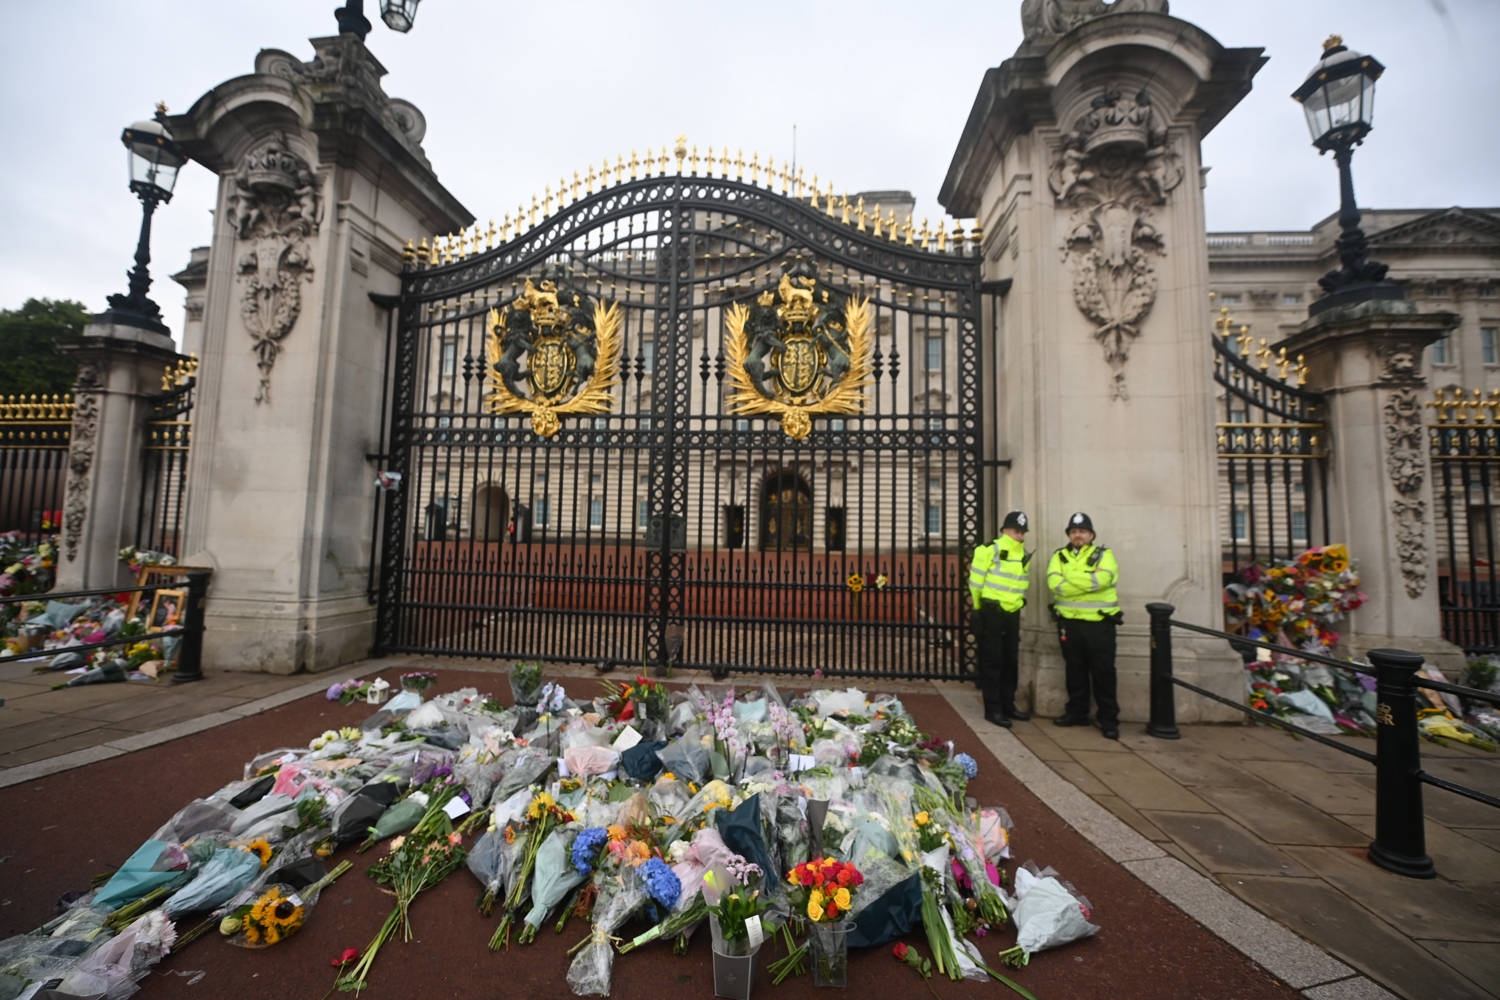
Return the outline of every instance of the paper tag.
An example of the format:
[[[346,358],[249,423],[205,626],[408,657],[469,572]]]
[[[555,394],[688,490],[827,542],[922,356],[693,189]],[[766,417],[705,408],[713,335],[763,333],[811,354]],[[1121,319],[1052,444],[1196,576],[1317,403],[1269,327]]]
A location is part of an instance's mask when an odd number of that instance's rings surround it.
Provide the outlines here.
[[[291,903],[295,907],[299,907],[303,905],[303,901],[297,893],[294,892],[287,895],[286,900]]]
[[[623,752],[637,745],[642,739],[641,735],[633,726],[627,725],[619,734],[612,746],[615,750]]]
[[[864,768],[855,766],[848,769],[847,779],[852,782],[858,782],[862,780]]]
[[[805,819],[807,814],[807,805],[808,799],[805,797],[798,797],[796,800],[800,815]]]
[[[564,758],[560,757],[556,759],[559,776],[563,778],[569,777],[571,772]]]
[[[764,934],[760,915],[756,914],[746,919],[745,924],[749,947],[752,952],[762,944],[764,939]]]
[[[450,819],[456,819],[471,811],[471,807],[461,798],[456,796],[446,803],[444,807],[444,812],[448,815]]]
[[[811,755],[797,754],[789,754],[788,759],[788,771],[794,773],[810,769],[816,766],[815,758]]]

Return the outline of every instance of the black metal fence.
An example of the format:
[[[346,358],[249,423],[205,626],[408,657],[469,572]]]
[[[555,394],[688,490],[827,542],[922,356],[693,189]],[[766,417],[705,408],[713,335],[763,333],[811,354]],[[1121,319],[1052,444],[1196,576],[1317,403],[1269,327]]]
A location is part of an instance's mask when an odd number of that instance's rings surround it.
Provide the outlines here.
[[[1150,602],[1146,607],[1150,621],[1151,658],[1149,735],[1167,740],[1181,737],[1175,721],[1175,686],[1228,706],[1260,722],[1273,724],[1376,766],[1376,836],[1367,853],[1370,860],[1381,867],[1408,877],[1431,878],[1437,873],[1426,851],[1421,785],[1428,784],[1500,809],[1500,798],[1440,778],[1422,771],[1417,723],[1417,688],[1424,688],[1499,704],[1500,699],[1490,693],[1416,676],[1424,659],[1419,654],[1393,649],[1371,650],[1369,656],[1374,669],[1279,645],[1257,641],[1172,619],[1174,605]],[[1222,638],[1238,646],[1247,645],[1376,678],[1377,710],[1376,754],[1370,754],[1181,680],[1173,675],[1172,628]]]
[[[18,531],[25,542],[34,543],[54,534],[61,521],[74,402],[71,395],[0,396],[0,532]]]
[[[66,652],[88,653],[94,650],[137,643],[156,638],[179,637],[180,641],[176,653],[176,667],[172,675],[172,683],[184,683],[203,680],[202,657],[205,600],[212,573],[208,570],[187,571],[186,597],[181,610],[179,625],[158,628],[144,635],[118,636],[97,642],[81,643],[63,648],[29,650],[6,658],[6,663],[54,657]],[[70,601],[75,599],[138,593],[143,595],[180,588],[177,584],[166,582],[146,586],[46,593],[45,599],[51,601]],[[38,599],[37,595],[0,598],[0,607]]]
[[[1256,348],[1244,327],[1234,336],[1227,307],[1222,307],[1215,337],[1214,377],[1219,386],[1220,419],[1216,423],[1222,569],[1226,582],[1247,565],[1288,558],[1307,548],[1326,543],[1328,518],[1326,484],[1327,435],[1322,395],[1302,388],[1307,371],[1301,361],[1271,350],[1263,338]]]
[[[162,378],[163,392],[151,399],[142,449],[141,495],[135,537],[132,542],[136,547],[181,556],[180,539],[186,512],[188,494],[187,463],[195,395],[197,359],[188,356],[167,369]]]
[[[1494,391],[1486,401],[1476,389],[1471,396],[1439,388],[1426,406],[1435,412],[1435,422],[1428,428],[1433,477],[1434,532],[1437,551],[1438,596],[1444,637],[1473,655],[1500,653],[1500,583],[1496,571],[1496,530],[1500,496],[1500,391]]]
[[[785,173],[759,184],[749,164],[714,158],[705,172],[679,148],[675,173],[666,154],[598,191],[573,189],[573,205],[503,226],[493,250],[464,240],[414,252],[397,307],[390,430],[381,465],[402,478],[382,495],[378,650],[810,673],[955,677],[973,673],[965,581],[980,514],[980,234],[929,230],[864,203],[807,190]]]

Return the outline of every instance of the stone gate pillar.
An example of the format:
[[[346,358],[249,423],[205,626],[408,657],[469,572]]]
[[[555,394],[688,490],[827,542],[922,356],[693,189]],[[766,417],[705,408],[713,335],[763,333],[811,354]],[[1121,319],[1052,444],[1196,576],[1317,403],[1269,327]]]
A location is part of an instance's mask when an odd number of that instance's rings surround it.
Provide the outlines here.
[[[187,154],[220,175],[213,238],[208,252],[197,407],[190,458],[190,498],[182,563],[215,568],[206,619],[204,658],[211,667],[284,673],[328,668],[366,655],[372,645],[374,610],[366,598],[375,468],[366,457],[378,449],[389,314],[370,300],[370,293],[398,294],[401,246],[412,237],[463,230],[473,217],[438,181],[420,145],[426,123],[414,105],[387,97],[378,83],[385,71],[357,37],[344,34],[311,40],[317,55],[308,63],[278,49],[259,52],[253,72],[215,87],[167,125]]]
[[[57,590],[96,589],[134,584],[117,554],[124,545],[135,544],[141,497],[146,424],[152,396],[161,392],[164,369],[180,359],[165,328],[153,329],[117,322],[111,312],[92,317],[78,345],[68,352],[78,360],[74,415],[70,439],[58,562]]]
[[[1433,535],[1431,465],[1421,397],[1427,383],[1420,370],[1425,347],[1459,325],[1460,315],[1446,312],[1423,313],[1409,300],[1373,300],[1320,311],[1280,344],[1291,355],[1303,354],[1309,369],[1309,384],[1326,393],[1329,434],[1328,487],[1328,539],[1346,542],[1358,566],[1367,602],[1352,613],[1343,637],[1351,652],[1365,657],[1374,648],[1401,648],[1456,671],[1466,663],[1463,651],[1442,638],[1437,589],[1437,561]]]
[[[1217,526],[1211,335],[1203,319],[1208,287],[1200,141],[1247,92],[1264,59],[1259,48],[1226,49],[1196,26],[1166,15],[1164,0],[1131,0],[1114,4],[1028,0],[1021,6],[1025,39],[1013,57],[986,73],[939,197],[954,216],[978,218],[985,233],[986,280],[1011,280],[995,311],[993,356],[985,373],[986,436],[1013,465],[1002,486],[999,507],[1022,507],[1031,514],[1038,563],[1023,623],[1022,689],[1030,688],[1036,711],[1058,714],[1066,698],[1056,632],[1048,620],[1044,565],[1054,549],[1066,543],[1065,519],[1075,509],[1091,514],[1101,542],[1116,551],[1121,570],[1120,595],[1125,614],[1117,660],[1123,718],[1147,718],[1149,665],[1146,602],[1168,601],[1182,620],[1222,628],[1221,573]],[[1180,636],[1173,642],[1178,675],[1229,697],[1243,697],[1243,668],[1225,643]],[[1225,718],[1207,699],[1181,697],[1178,712],[1182,719]]]

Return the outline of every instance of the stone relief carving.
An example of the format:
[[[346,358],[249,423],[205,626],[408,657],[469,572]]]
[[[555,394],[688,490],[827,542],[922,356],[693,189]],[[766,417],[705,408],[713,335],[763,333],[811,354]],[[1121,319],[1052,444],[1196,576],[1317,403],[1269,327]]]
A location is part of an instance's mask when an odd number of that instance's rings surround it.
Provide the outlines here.
[[[1155,301],[1158,280],[1150,261],[1166,253],[1161,236],[1154,223],[1152,208],[1163,204],[1185,176],[1180,156],[1169,148],[1167,130],[1157,127],[1149,97],[1144,90],[1132,95],[1113,85],[1100,92],[1064,138],[1049,172],[1049,183],[1059,204],[1072,210],[1060,253],[1072,272],[1075,305],[1091,323],[1113,373],[1112,398],[1128,399],[1124,370],[1131,344]]]
[[[1114,13],[1141,12],[1170,13],[1168,0],[1053,0],[1022,0],[1021,15],[1024,41],[1030,42],[1035,39],[1048,41],[1069,31],[1081,24],[1092,19]]]
[[[249,245],[237,258],[237,272],[244,285],[240,314],[252,338],[260,375],[256,403],[270,402],[270,377],[283,338],[291,331],[300,313],[302,281],[311,281],[313,272],[307,238],[316,234],[320,225],[321,205],[317,182],[305,161],[291,151],[285,135],[276,135],[257,143],[241,164],[229,202],[230,221],[239,240]]]
[[[87,515],[90,474],[96,446],[103,374],[99,361],[80,361],[74,389],[75,402],[68,458],[68,473],[63,515],[64,547],[68,559],[75,559]]]
[[[1418,597],[1425,591],[1427,558],[1424,527],[1426,507],[1421,495],[1429,460],[1421,418],[1422,405],[1418,395],[1418,378],[1414,354],[1398,349],[1388,353],[1381,381],[1396,384],[1384,403],[1387,475],[1399,496],[1389,504],[1395,527],[1397,547],[1405,590],[1410,598]]]

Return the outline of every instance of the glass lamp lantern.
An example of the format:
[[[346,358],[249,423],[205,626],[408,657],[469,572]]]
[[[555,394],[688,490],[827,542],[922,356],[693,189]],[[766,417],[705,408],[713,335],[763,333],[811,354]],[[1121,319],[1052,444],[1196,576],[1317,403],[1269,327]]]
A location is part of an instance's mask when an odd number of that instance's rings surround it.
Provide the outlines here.
[[[1323,56],[1304,82],[1292,95],[1303,107],[1313,144],[1323,152],[1359,144],[1372,127],[1375,85],[1385,68],[1372,56],[1364,55],[1344,47],[1341,36],[1333,35],[1324,44]]]
[[[123,130],[122,141],[128,151],[130,189],[142,198],[158,202],[170,201],[179,170],[187,159],[181,152],[166,129],[157,121],[143,120],[134,123]]]
[[[404,33],[409,32],[413,25],[420,0],[381,0],[381,17],[385,24],[393,30]]]

